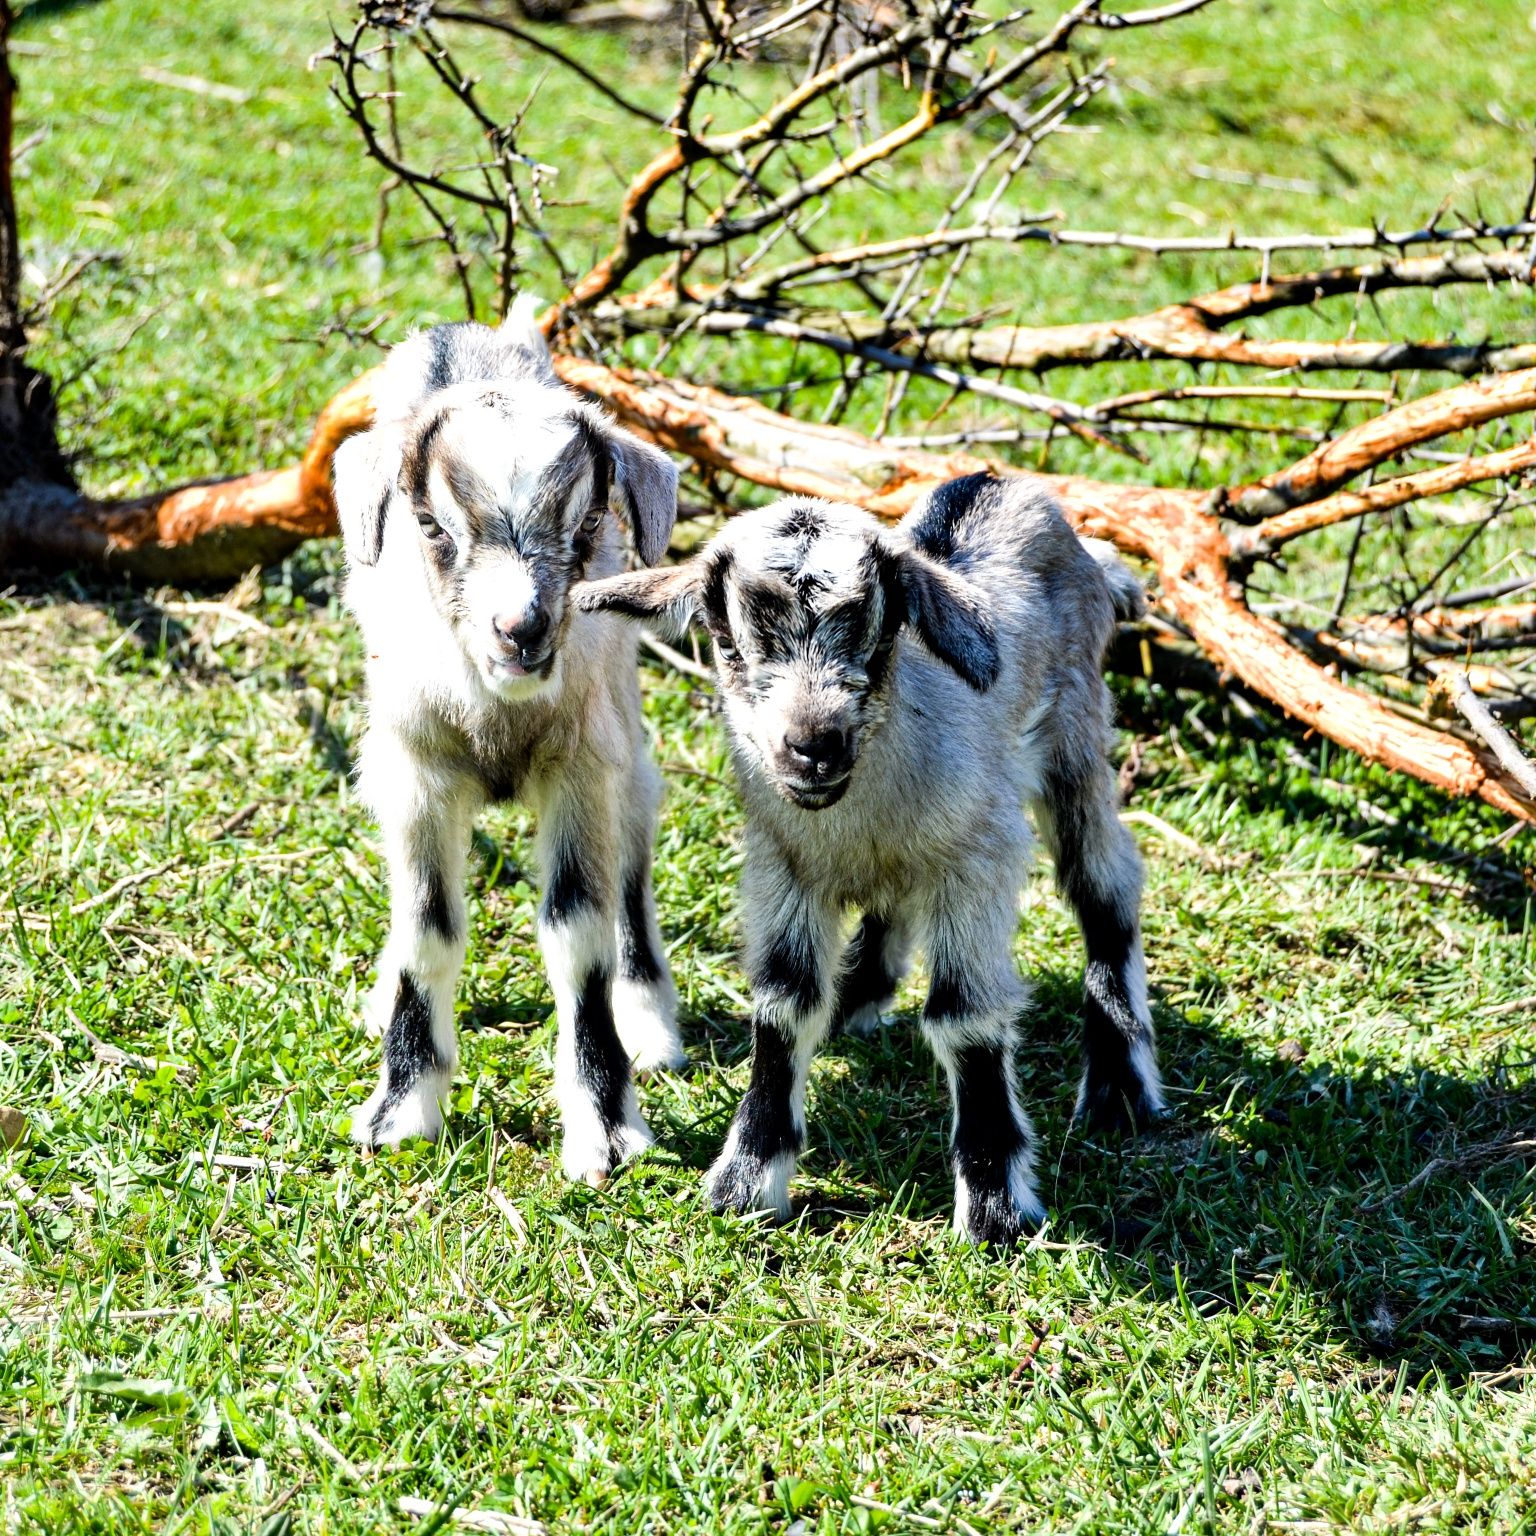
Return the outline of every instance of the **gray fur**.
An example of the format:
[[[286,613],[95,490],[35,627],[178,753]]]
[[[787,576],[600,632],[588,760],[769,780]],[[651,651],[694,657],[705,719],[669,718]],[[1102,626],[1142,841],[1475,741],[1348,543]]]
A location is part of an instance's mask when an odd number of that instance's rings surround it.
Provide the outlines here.
[[[1030,1176],[1030,1131],[1018,1098],[1013,1059],[1016,1020],[1027,996],[1009,955],[1032,842],[1023,807],[1034,807],[1089,945],[1081,1114],[1097,1127],[1150,1118],[1161,1110],[1137,923],[1141,878],[1137,849],[1118,818],[1102,660],[1118,608],[1130,608],[1134,577],[1083,546],[1050,498],[1031,481],[977,476],[939,488],[892,532],[857,508],[795,498],[737,517],[686,567],[614,578],[576,589],[577,605],[641,616],[697,616],[714,635],[716,668],[747,818],[744,908],[759,1065],[709,1185],[717,1205],[788,1211],[787,1178],[803,1136],[804,1067],[839,1010],[839,954],[844,913],[855,907],[889,927],[896,970],[909,935],[926,954],[933,983],[923,1025],[953,1087],[957,1225],[976,1240],[1011,1241],[1043,1216]],[[859,983],[878,997],[886,982],[878,974]]]

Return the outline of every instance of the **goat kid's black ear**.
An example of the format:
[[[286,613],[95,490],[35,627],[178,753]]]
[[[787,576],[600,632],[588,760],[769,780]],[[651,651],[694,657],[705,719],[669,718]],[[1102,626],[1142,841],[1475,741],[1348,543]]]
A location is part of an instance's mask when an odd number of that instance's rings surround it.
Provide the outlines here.
[[[678,565],[638,570],[593,581],[580,582],[572,588],[572,600],[579,610],[587,612],[610,612],[633,619],[659,621],[675,632],[681,632],[692,618],[698,589],[698,572],[695,562],[691,560]]]
[[[908,621],[926,647],[977,692],[986,692],[996,681],[1002,664],[996,637],[979,593],[961,578],[921,554],[908,549],[899,556],[898,567],[901,587],[906,599]]]
[[[334,491],[339,521],[348,558],[355,564],[374,566],[380,557],[388,506],[396,486],[401,464],[401,446],[398,433],[377,427],[349,438],[338,447],[333,460]]]
[[[613,461],[612,498],[616,509],[629,526],[640,561],[652,567],[665,555],[676,518],[678,471],[668,455],[603,417],[599,426]]]

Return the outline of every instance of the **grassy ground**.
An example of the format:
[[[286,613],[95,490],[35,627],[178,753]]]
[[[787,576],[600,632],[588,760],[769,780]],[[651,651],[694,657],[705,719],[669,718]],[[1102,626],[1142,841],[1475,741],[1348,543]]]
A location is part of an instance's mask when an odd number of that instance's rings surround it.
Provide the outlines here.
[[[552,1004],[533,945],[526,825],[511,812],[487,817],[474,862],[460,1098],[444,1144],[363,1160],[339,1136],[376,1063],[355,1016],[386,921],[381,867],[346,774],[360,719],[360,652],[337,604],[337,551],[320,545],[223,598],[26,582],[0,598],[0,1102],[27,1112],[0,1211],[0,1509],[8,1525],[37,1532],[421,1530],[402,1498],[538,1517],[556,1531],[1393,1530],[1536,1529],[1536,1193],[1529,1161],[1479,1159],[1478,1149],[1536,1124],[1529,846],[1502,841],[1500,823],[1213,704],[1127,685],[1123,745],[1139,762],[1131,804],[1194,839],[1200,855],[1146,823],[1148,948],[1177,1120],[1167,1132],[1117,1151],[1068,1135],[1079,947],[1044,882],[1027,897],[1017,955],[1040,982],[1025,1059],[1052,1224],[1038,1244],[1004,1261],[948,1237],[941,1085],[914,1038],[911,991],[897,1026],[869,1045],[837,1045],[815,1069],[801,1218],[775,1232],[705,1215],[696,1188],[743,1083],[743,981],[733,955],[738,820],[709,703],[674,674],[646,671],[648,711],[669,782],[658,890],[697,1070],[643,1090],[660,1148],[600,1194],[563,1186],[552,1163]],[[433,255],[397,239],[368,254],[375,180],[302,60],[325,40],[323,20],[300,2],[32,6],[22,25],[25,135],[47,123],[19,188],[35,260],[94,246],[116,252],[44,330],[43,360],[79,380],[64,398],[85,479],[104,490],[284,459],[359,351],[315,332],[359,304],[387,336],[454,307]],[[1499,121],[1530,59],[1527,4],[1391,7],[1309,1],[1215,6],[1184,31],[1117,47],[1128,84],[1095,135],[1055,151],[1052,190],[1080,225],[1266,224],[1417,220],[1447,193],[1512,197],[1521,169]],[[1140,263],[1026,270],[1052,318],[1153,304],[1215,270]],[[1327,181],[1308,205],[1185,176],[1187,163],[1218,163]],[[1423,312],[1429,329],[1531,326],[1513,304],[1462,294]],[[253,91],[243,107],[142,80],[144,62]],[[600,196],[602,114],[568,132]],[[662,63],[640,60],[625,77],[658,90]],[[617,69],[621,39],[589,43]]]

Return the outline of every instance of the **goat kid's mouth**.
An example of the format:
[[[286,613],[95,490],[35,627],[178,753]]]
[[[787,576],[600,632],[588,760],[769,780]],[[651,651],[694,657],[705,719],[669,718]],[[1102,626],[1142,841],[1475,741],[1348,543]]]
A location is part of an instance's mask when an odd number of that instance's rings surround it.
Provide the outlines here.
[[[553,648],[541,652],[519,651],[488,654],[483,663],[483,671],[488,681],[494,686],[525,684],[541,684],[549,680],[554,670],[556,656]]]
[[[830,782],[819,780],[810,782],[781,779],[775,780],[775,787],[784,799],[800,808],[810,810],[825,809],[837,803],[846,793],[851,780],[851,770],[840,778]]]

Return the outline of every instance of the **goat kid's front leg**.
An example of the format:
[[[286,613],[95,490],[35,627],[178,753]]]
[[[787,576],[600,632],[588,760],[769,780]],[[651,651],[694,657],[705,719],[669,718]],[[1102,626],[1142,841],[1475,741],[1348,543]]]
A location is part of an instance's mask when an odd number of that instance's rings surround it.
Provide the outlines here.
[[[952,1100],[951,1159],[955,1183],[954,1229],[975,1242],[1007,1247],[1037,1229],[1046,1216],[1033,1182],[1032,1128],[1019,1100],[1016,1063],[1017,1019],[1028,997],[1010,959],[1014,898],[1011,892],[1000,892],[987,911],[966,910],[966,893],[953,891],[942,904],[927,947],[932,981],[923,1016],[923,1031],[946,1076]]]
[[[750,851],[744,891],[747,923],[747,967],[754,994],[752,1070],[747,1091],[735,1115],[724,1146],[706,1178],[707,1194],[715,1211],[770,1212],[782,1220],[790,1215],[789,1183],[806,1138],[804,1100],[809,1064],[831,1021],[837,933],[836,913],[813,893],[802,890],[784,868],[754,869]]]
[[[1141,862],[1132,835],[1119,819],[1116,786],[1107,761],[1100,755],[1076,764],[1055,763],[1046,776],[1039,804],[1041,828],[1054,859],[1058,884],[1077,915],[1088,956],[1084,980],[1083,1071],[1075,1111],[1077,1120],[1098,1133],[1119,1134],[1145,1128],[1166,1114],[1147,993],[1146,970],[1140,931]]]
[[[636,1071],[679,1070],[688,1064],[676,1021],[677,996],[662,944],[653,894],[652,865],[660,790],[659,774],[647,757],[637,757],[620,817],[619,913],[617,923],[618,966],[613,987],[614,1016],[618,1032]]]
[[[391,739],[371,736],[363,748],[361,783],[380,820],[389,871],[391,925],[368,1010],[369,1031],[383,1034],[383,1056],[378,1087],[352,1117],[351,1135],[362,1146],[396,1145],[411,1137],[437,1138],[458,1057],[453,1011],[466,940],[464,868],[475,804],[471,788],[420,763]]]
[[[563,1125],[562,1161],[566,1177],[600,1186],[621,1162],[651,1145],[654,1138],[638,1109],[627,1052],[616,1028],[612,998],[617,964],[616,926],[619,855],[615,776],[589,763],[578,764],[551,787],[539,809],[538,849],[544,884],[539,920],[541,946],[557,1009],[556,1089]]]
[[[899,919],[891,920],[873,911],[865,913],[848,947],[839,974],[832,1030],[865,1039],[882,1025],[884,1010],[890,1005],[906,968],[908,945],[905,923]]]

